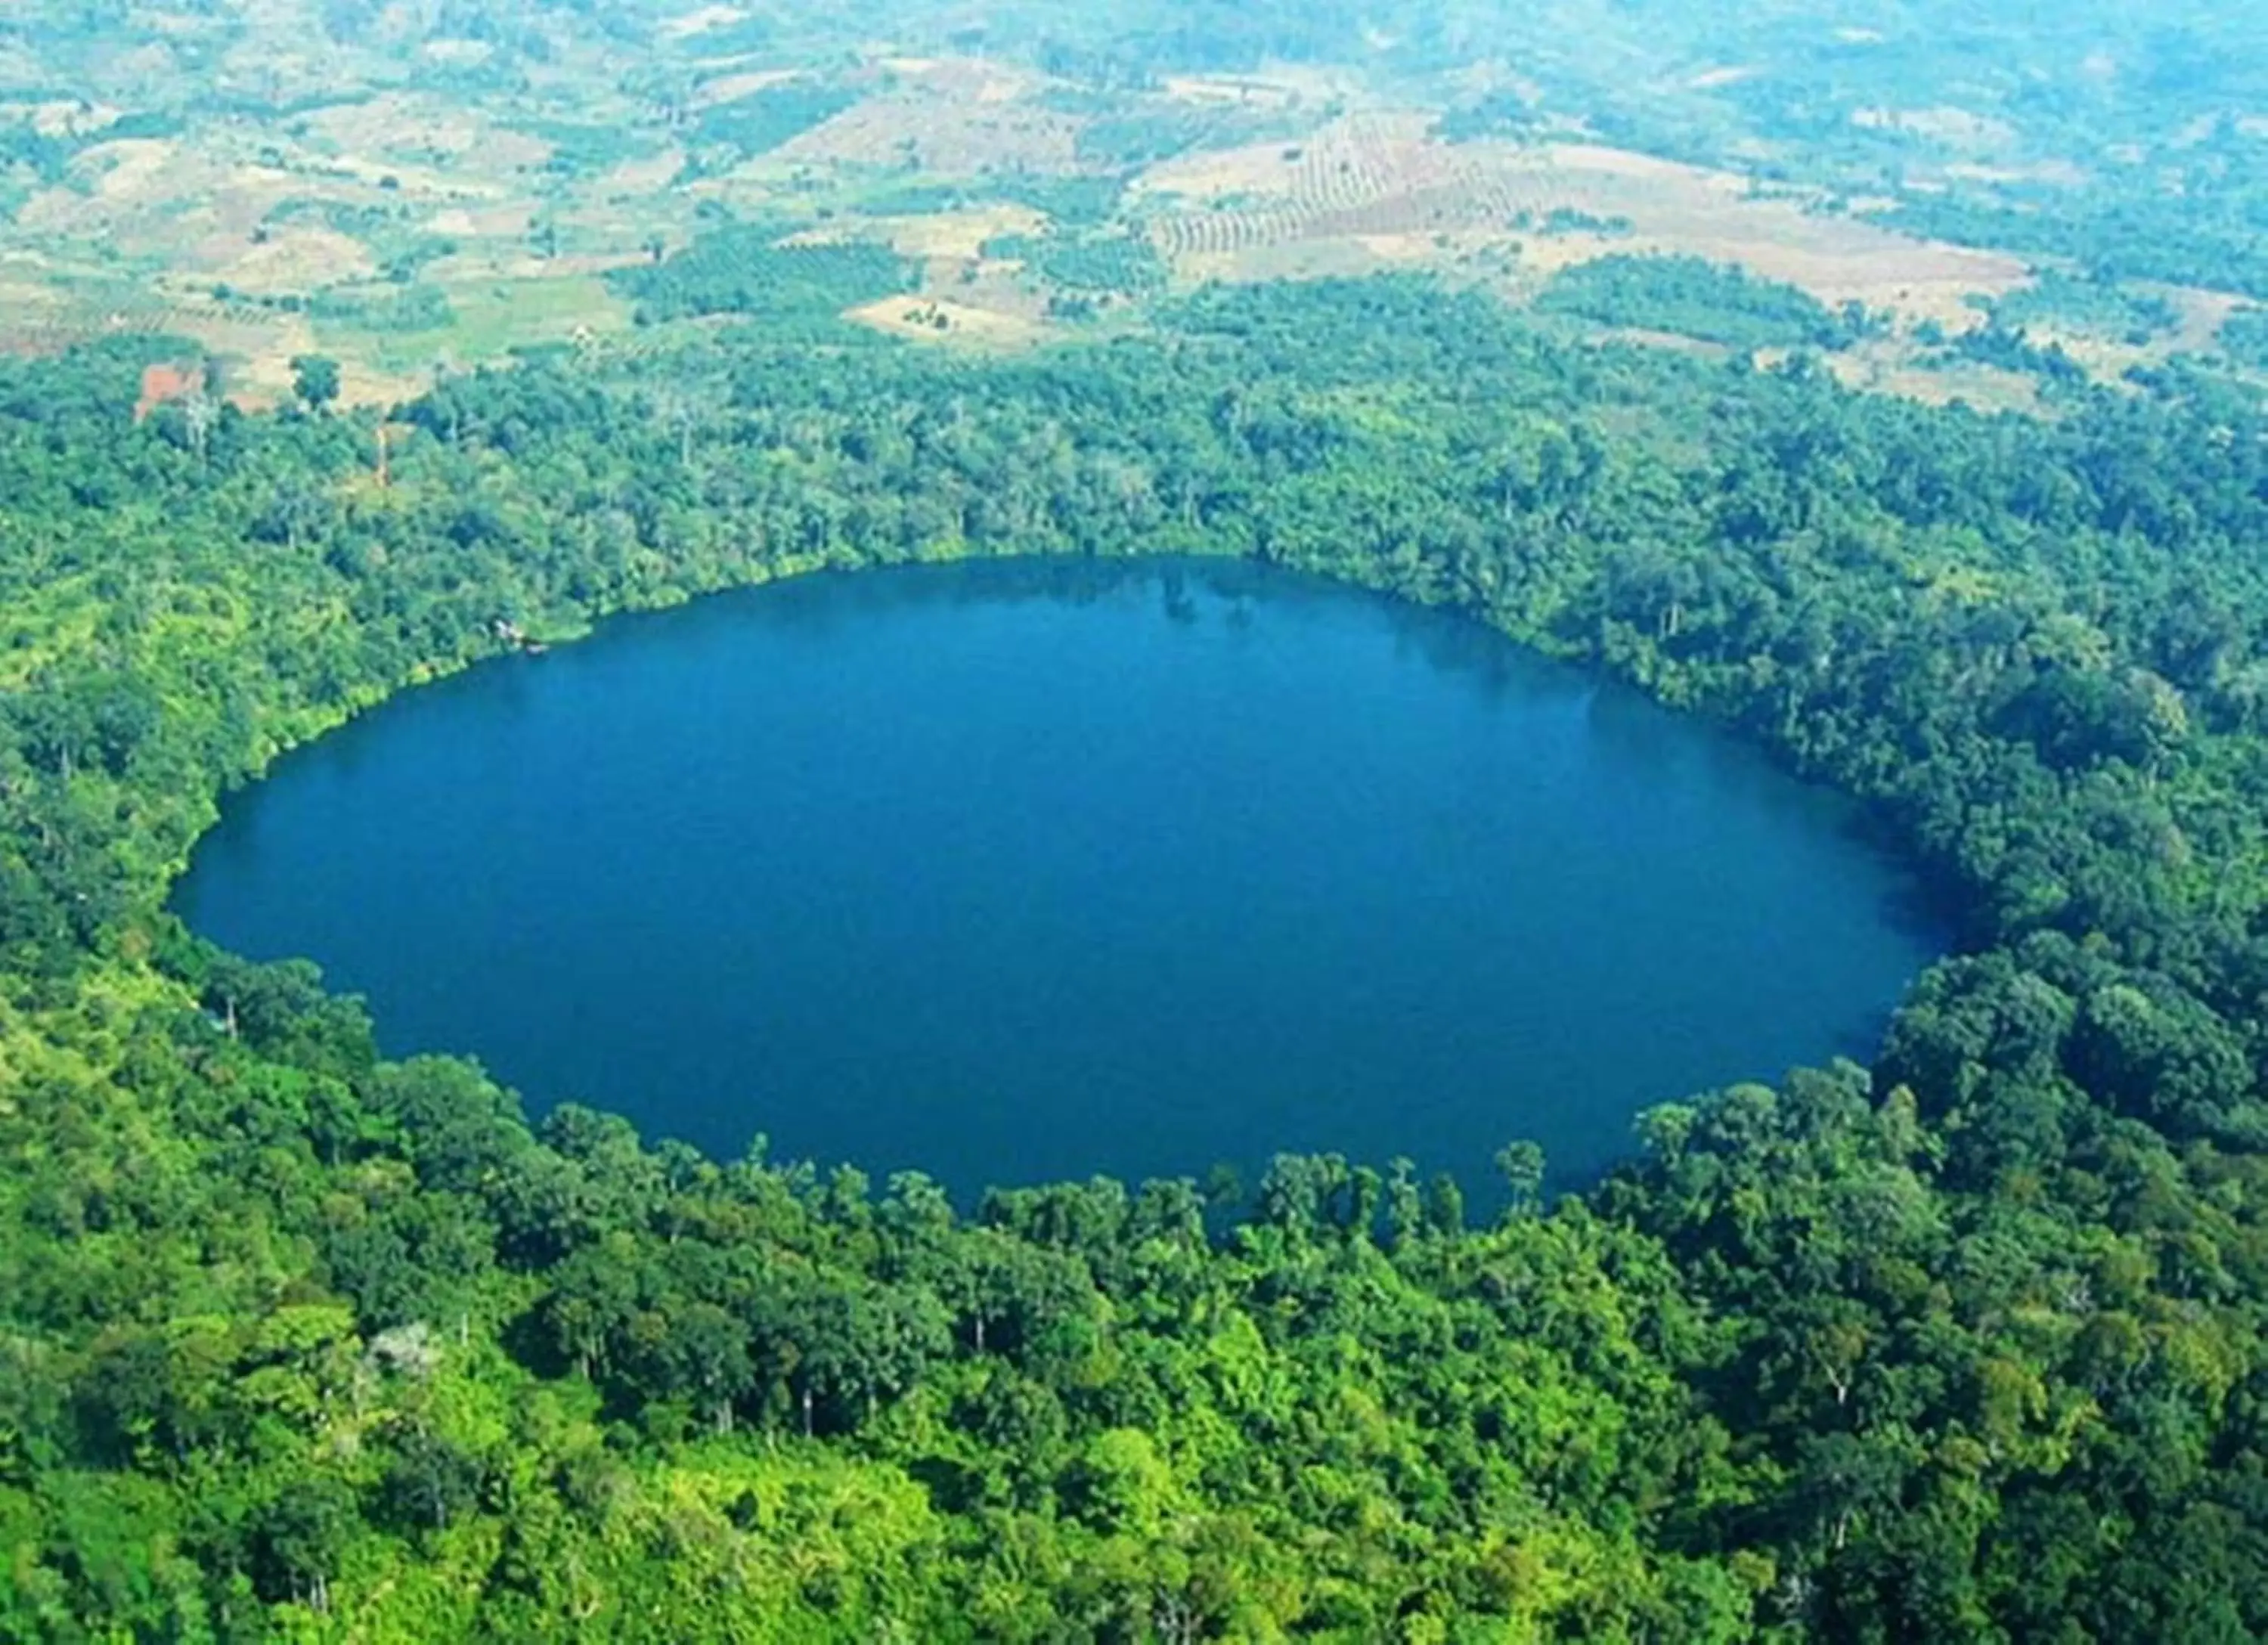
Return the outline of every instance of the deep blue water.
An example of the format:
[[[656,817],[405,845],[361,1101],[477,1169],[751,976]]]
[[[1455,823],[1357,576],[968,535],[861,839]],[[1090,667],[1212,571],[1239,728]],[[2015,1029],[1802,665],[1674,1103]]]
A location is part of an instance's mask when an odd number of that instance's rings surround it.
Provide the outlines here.
[[[1852,837],[1845,809],[1703,726],[1521,650],[1472,623],[1256,566],[1154,563],[919,567],[808,579],[611,623],[593,640],[416,690],[289,759],[226,807],[175,897],[195,928],[250,956],[313,956],[335,987],[368,995],[387,1051],[469,1051],[541,1108],[573,1098],[731,1157],[764,1132],[774,1156],[925,1169],[966,1196],[990,1184],[1255,1170],[1275,1150],[1336,1150],[1381,1164],[1403,1153],[1482,1189],[1504,1141],[1538,1140],[1565,1181],[1627,1150],[1631,1116],[1646,1104],[1871,1045],[1904,982],[1933,953],[1907,879]]]

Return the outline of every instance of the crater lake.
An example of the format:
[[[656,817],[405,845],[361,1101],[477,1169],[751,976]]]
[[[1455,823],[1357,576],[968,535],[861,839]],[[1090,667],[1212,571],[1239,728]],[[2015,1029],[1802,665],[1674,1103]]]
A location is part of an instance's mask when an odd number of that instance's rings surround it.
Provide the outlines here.
[[[1277,1151],[1334,1151],[1380,1166],[1402,1154],[1487,1194],[1494,1151],[1515,1138],[1541,1142],[1560,1182],[1580,1180],[1632,1147],[1632,1118],[1647,1105],[1873,1046],[1904,985],[1940,947],[1908,875],[1856,837],[1851,809],[1709,726],[1522,649],[1475,623],[1252,564],[992,562],[827,573],[609,622],[587,642],[492,663],[401,697],[280,762],[269,778],[232,797],[174,892],[193,929],[253,958],[313,957],[334,988],[367,996],[386,1051],[471,1053],[541,1110],[572,1099],[733,1158],[763,1132],[771,1156],[928,1171],[967,1201],[987,1184],[1258,1171]]]

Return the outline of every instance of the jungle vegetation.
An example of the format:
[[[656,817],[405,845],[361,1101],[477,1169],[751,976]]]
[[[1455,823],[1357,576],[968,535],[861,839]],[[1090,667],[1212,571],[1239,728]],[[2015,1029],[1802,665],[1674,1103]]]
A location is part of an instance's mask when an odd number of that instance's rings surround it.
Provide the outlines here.
[[[1551,278],[1535,305],[1540,313],[1573,316],[1607,327],[1660,328],[1702,341],[1745,349],[1783,347],[1843,348],[1875,328],[1860,303],[1836,312],[1798,287],[1751,276],[1740,269],[1691,256],[1638,256],[1617,254],[1572,265]]]
[[[602,181],[672,151],[705,189],[872,92],[874,19],[844,8],[758,6],[684,35],[677,0],[174,8],[96,0],[0,15],[0,199],[15,269],[109,269],[99,224],[66,248],[55,225],[105,190],[105,144],[189,137],[298,180],[247,233],[320,225],[370,252],[352,282],[211,295],[415,343],[420,394],[387,410],[351,406],[329,341],[291,350],[281,409],[240,412],[217,368],[136,420],[143,369],[195,361],[195,344],[150,336],[0,364],[0,1640],[433,1639],[2245,1641],[2268,1634],[2268,312],[2251,306],[2105,388],[2057,339],[2143,345],[2187,317],[2162,282],[2268,299],[2267,11],[2211,0],[2011,9],[1877,0],[1832,29],[1810,8],[1662,0],[1441,0],[1377,27],[1377,8],[1288,0],[889,6],[892,41],[1055,75],[1043,112],[1081,115],[1069,171],[925,172],[909,153],[778,216]],[[1917,980],[1873,1058],[1713,1093],[1661,1092],[1609,1178],[1560,1198],[1509,1113],[1503,1153],[1432,1181],[1396,1162],[1283,1157],[1248,1192],[1188,1183],[1004,1184],[977,1203],[768,1151],[718,1160],[449,1059],[385,1059],[364,1011],[303,964],[252,965],[179,926],[165,893],[225,793],[388,694],[624,611],[823,567],[983,555],[1164,552],[1256,556],[1448,608],[1714,719],[1852,796],[1957,917],[1957,948]],[[1291,63],[1439,110],[1444,137],[1612,143],[2028,262],[2033,282],[1979,303],[1990,323],[1929,345],[2039,380],[2039,419],[1847,393],[1813,355],[1864,338],[1873,318],[1698,257],[1607,256],[1543,287],[1538,321],[1417,277],[1190,291],[1166,277],[1125,171],[1207,145],[1300,140],[1332,110],[1161,97],[1167,80]],[[392,157],[367,195],[278,134],[401,88],[476,107],[541,147],[525,246],[539,267],[595,248],[642,328],[629,344],[545,343],[503,370],[428,369],[526,288],[435,282],[460,244],[406,207]],[[995,247],[1114,332],[1016,358],[963,358],[853,331],[839,317],[924,277],[858,216],[1005,203],[1049,219]],[[1560,207],[1513,220],[1521,234],[1631,233],[1631,220]],[[1724,363],[1577,335],[1672,330],[1736,351]],[[794,70],[743,98],[701,95],[739,53]]]
[[[258,417],[196,395],[133,418],[145,341],[0,367],[0,1636],[29,1639],[1994,1640],[2236,1641],[2268,1634],[2268,417],[2230,387],[2170,372],[2147,395],[2078,389],[2051,421],[1852,395],[1800,351],[1773,369],[1561,341],[1491,301],[1412,278],[1208,291],[1167,305],[1156,331],[1002,360],[779,341],[746,324],[684,347],[449,375],[393,416],[381,477],[372,413],[306,403]],[[1962,916],[1960,948],[1918,980],[1874,1059],[1708,1094],[1662,1093],[1607,1181],[1553,1200],[1509,1116],[1498,1215],[1466,1213],[1485,1170],[1423,1183],[1396,1162],[1281,1157],[1247,1196],[1210,1199],[1190,1181],[1006,1184],[959,1208],[932,1182],[770,1158],[711,1159],[587,1109],[523,1103],[460,1059],[384,1060],[363,1011],[301,964],[255,965],[213,949],[164,911],[166,886],[227,789],[387,694],[605,615],[814,568],[979,554],[1128,555],[1156,550],[1256,556],[1450,608],[1727,723],[1852,795]]]

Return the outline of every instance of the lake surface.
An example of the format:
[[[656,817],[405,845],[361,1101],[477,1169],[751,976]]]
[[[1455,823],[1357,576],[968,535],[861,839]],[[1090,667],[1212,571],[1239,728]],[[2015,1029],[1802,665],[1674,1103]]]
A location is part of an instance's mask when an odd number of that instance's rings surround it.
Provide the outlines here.
[[[1381,1164],[1401,1154],[1484,1192],[1503,1142],[1535,1139],[1567,1181],[1629,1150],[1632,1115],[1650,1103],[1872,1046],[1904,984],[1935,951],[1907,878],[1852,837],[1844,808],[1705,727],[1527,653],[1472,623],[1259,566],[1160,561],[917,567],[812,578],[610,623],[593,640],[416,690],[302,751],[228,804],[175,896],[193,927],[252,957],[312,956],[336,988],[368,995],[387,1051],[472,1052],[540,1110],[572,1098],[732,1157],[767,1132],[774,1156],[925,1169],[966,1198],[991,1184],[1200,1174],[1226,1161],[1253,1179],[1271,1152],[1336,1150]]]

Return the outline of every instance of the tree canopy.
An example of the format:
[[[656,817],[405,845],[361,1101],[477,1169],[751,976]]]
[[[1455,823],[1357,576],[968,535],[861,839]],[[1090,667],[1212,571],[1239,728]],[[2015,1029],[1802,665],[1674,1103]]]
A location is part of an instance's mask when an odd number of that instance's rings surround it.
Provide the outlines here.
[[[2052,422],[1852,395],[1799,353],[1772,369],[1560,341],[1483,298],[1388,279],[1204,292],[1167,308],[1157,333],[989,361],[719,332],[686,347],[451,375],[399,411],[381,483],[367,414],[131,413],[151,346],[118,343],[0,370],[0,1635],[31,1638],[1403,1639],[2242,1639],[2268,1634],[2268,1251],[2262,991],[2268,984],[2268,422],[2249,398],[2171,372],[2144,395],[2080,390]],[[957,1207],[932,1182],[769,1158],[715,1161],[580,1107],[530,1112],[467,1061],[379,1057],[364,1013],[302,965],[257,965],[213,949],[165,913],[165,888],[226,790],[387,694],[611,613],[813,569],[976,554],[1125,555],[1158,550],[1257,556],[1451,608],[1723,722],[1853,796],[1964,916],[1961,948],[1918,980],[1874,1060],[1662,1101],[1606,1182],[1552,1201],[1533,1150],[1506,1138],[1504,1213],[1469,1221],[1462,1188],[1395,1162],[1283,1157],[1247,1195],[1182,1182],[1011,1184]]]

